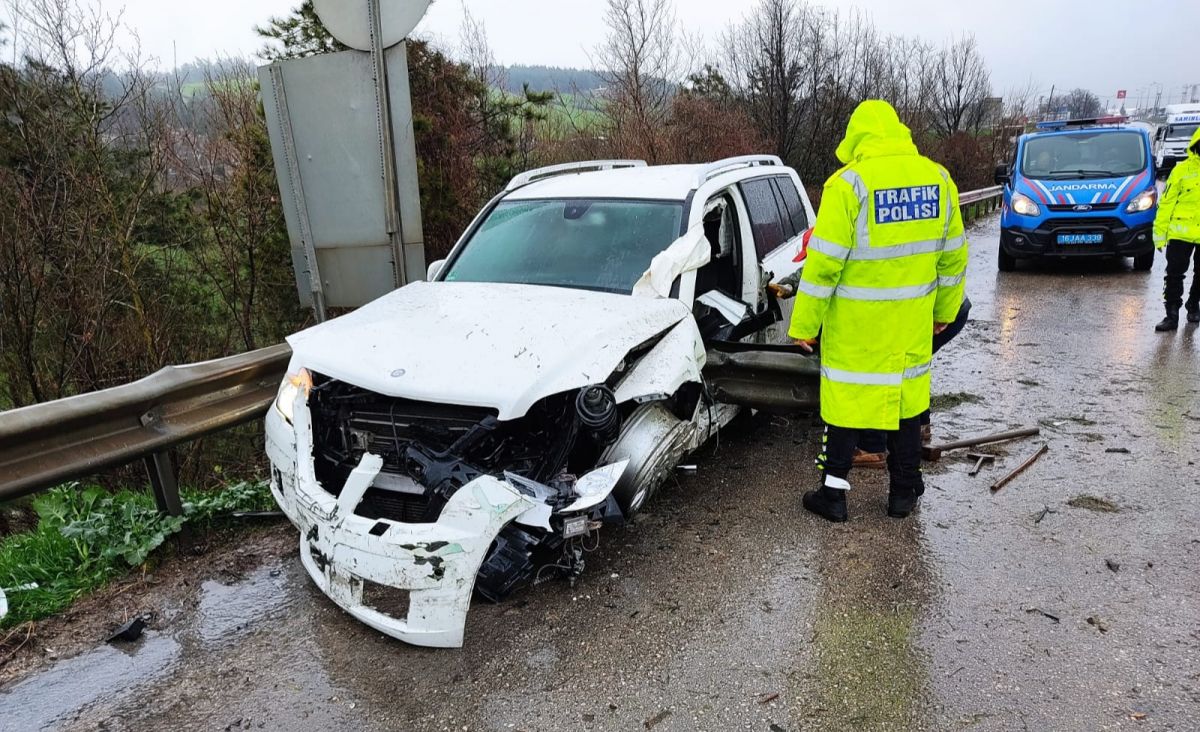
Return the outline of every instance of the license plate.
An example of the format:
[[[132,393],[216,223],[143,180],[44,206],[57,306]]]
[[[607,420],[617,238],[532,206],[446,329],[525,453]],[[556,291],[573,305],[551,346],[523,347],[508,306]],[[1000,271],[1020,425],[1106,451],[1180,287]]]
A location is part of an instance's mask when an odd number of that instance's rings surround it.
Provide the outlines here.
[[[1103,233],[1081,233],[1077,234],[1057,234],[1057,243],[1061,245],[1076,245],[1099,244],[1103,243],[1104,237]]]

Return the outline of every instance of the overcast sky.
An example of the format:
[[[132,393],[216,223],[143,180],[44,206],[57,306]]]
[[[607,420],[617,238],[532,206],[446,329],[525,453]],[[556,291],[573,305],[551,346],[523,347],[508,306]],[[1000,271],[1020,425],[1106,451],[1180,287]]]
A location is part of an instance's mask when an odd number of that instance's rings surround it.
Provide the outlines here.
[[[841,8],[856,7],[870,14],[884,32],[916,35],[937,43],[962,32],[974,33],[990,65],[996,94],[1033,80],[1043,95],[1055,84],[1059,90],[1082,86],[1109,100],[1124,88],[1135,105],[1141,89],[1164,87],[1164,102],[1178,101],[1184,84],[1200,84],[1200,0],[1014,0],[988,4],[958,0],[853,0],[846,2],[826,0],[824,4]],[[603,0],[437,0],[415,33],[451,45],[457,44],[464,5],[485,24],[495,55],[501,63],[589,66],[589,51],[603,38]],[[183,3],[176,0],[98,0],[107,13],[124,12],[124,22],[138,32],[143,48],[167,66],[199,57],[252,54],[261,46],[251,29],[271,16],[287,13],[300,0],[209,0]],[[747,12],[755,0],[676,0],[680,19],[689,32],[712,36]]]

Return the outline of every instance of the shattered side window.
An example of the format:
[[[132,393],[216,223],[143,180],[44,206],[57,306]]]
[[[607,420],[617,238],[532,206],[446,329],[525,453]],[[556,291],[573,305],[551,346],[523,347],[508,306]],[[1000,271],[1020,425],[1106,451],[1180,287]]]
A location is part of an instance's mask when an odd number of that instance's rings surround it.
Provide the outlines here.
[[[547,285],[629,294],[637,280],[649,268],[651,260],[679,237],[683,203],[616,200],[571,199],[502,202],[493,210],[451,264],[443,280],[453,282],[490,282]]]

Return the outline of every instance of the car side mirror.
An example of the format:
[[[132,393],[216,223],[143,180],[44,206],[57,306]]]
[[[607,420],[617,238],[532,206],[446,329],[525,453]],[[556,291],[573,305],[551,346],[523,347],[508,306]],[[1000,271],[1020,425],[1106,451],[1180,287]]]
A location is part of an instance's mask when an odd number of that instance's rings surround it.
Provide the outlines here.
[[[437,279],[446,263],[446,259],[441,259],[428,264],[426,281],[430,281],[431,282]]]
[[[994,176],[994,182],[998,185],[1005,185],[1009,182],[1010,177],[1007,165],[999,165],[995,167]]]

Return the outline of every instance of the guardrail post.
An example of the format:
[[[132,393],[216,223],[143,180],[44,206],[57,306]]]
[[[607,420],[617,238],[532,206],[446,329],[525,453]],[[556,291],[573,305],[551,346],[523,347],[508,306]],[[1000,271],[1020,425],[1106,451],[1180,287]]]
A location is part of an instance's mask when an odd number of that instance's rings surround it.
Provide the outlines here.
[[[173,516],[180,516],[183,512],[176,473],[169,451],[160,451],[147,456],[144,459],[151,483],[157,505],[160,512]]]

